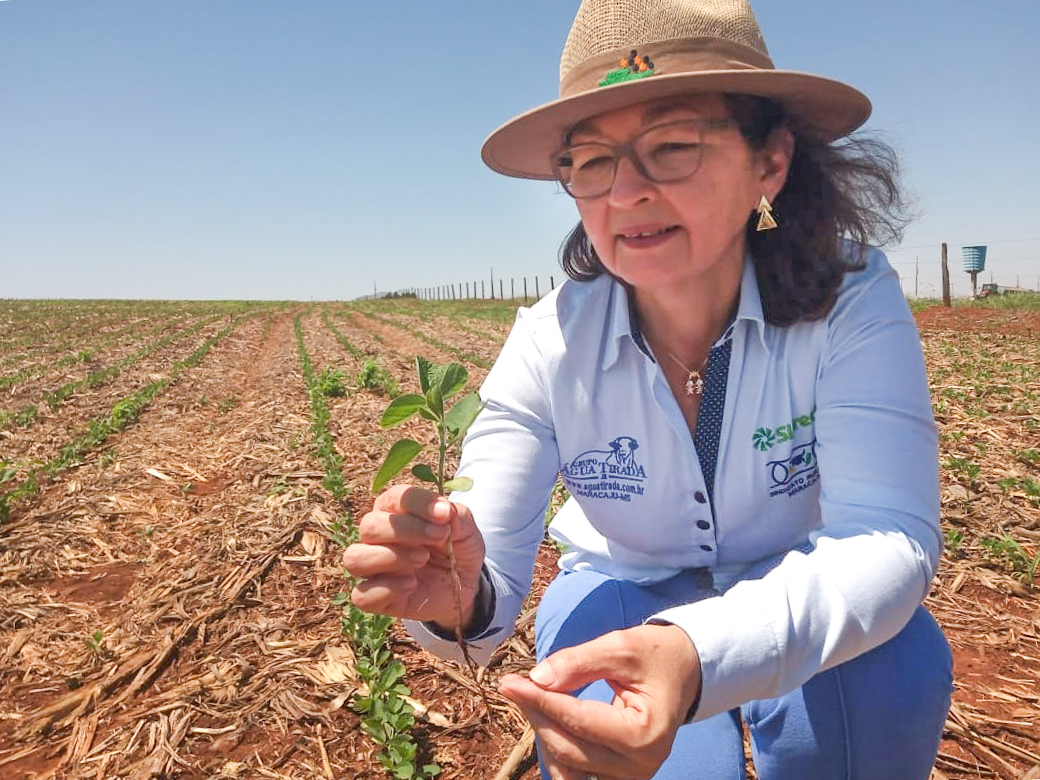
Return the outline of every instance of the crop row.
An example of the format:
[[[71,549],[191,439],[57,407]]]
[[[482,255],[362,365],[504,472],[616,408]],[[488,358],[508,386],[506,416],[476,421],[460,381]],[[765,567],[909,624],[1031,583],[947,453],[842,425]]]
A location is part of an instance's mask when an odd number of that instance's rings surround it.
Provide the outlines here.
[[[414,328],[395,319],[378,314],[370,309],[364,312],[365,316],[409,333],[430,345],[449,353],[468,363],[484,368],[490,368],[494,362],[446,343],[420,330]]]
[[[84,378],[66,383],[53,391],[43,391],[42,398],[52,410],[57,410],[66,399],[75,393],[87,388],[94,389],[102,386],[129,367],[150,354],[169,345],[194,335],[222,316],[218,314],[210,317],[186,329],[158,339],[147,344],[142,348],[107,367],[90,373]],[[12,413],[0,413],[0,431],[13,423],[27,428],[35,420],[38,410],[37,404],[28,404]]]
[[[130,396],[115,403],[107,413],[87,421],[88,431],[65,446],[55,458],[34,467],[22,468],[0,461],[0,522],[6,522],[14,505],[21,500],[38,492],[43,481],[52,479],[70,467],[81,462],[85,455],[103,445],[110,436],[123,430],[138,417],[157,395],[179,379],[182,372],[195,366],[202,360],[212,347],[233,331],[249,315],[240,315],[219,332],[208,339],[186,358],[174,364],[167,376],[153,381]],[[5,490],[4,485],[13,485],[21,474],[22,478],[16,486]]]
[[[362,730],[380,746],[379,761],[396,779],[435,777],[441,770],[434,764],[420,766],[416,763],[418,747],[411,733],[415,721],[414,710],[408,701],[410,690],[404,682],[405,668],[403,663],[393,655],[390,645],[390,629],[394,621],[390,616],[368,614],[350,603],[347,594],[340,592],[332,602],[342,610],[341,625],[343,633],[350,641],[356,658],[356,671],[364,687],[351,699],[351,705],[361,720]],[[300,313],[295,316],[294,325],[298,351],[311,405],[312,437],[315,453],[325,470],[323,484],[342,506],[348,491],[343,483],[342,459],[336,451],[328,425],[331,416],[327,401],[329,395],[342,394],[342,387],[328,381],[330,368],[316,374],[305,343]],[[336,522],[334,539],[344,547],[356,538],[356,529],[347,513]]]
[[[374,356],[370,355],[355,345],[333,324],[329,318],[327,310],[322,308],[322,320],[326,328],[349,354],[361,363],[356,378],[356,383],[359,388],[381,391],[394,398],[399,392],[399,383]]]

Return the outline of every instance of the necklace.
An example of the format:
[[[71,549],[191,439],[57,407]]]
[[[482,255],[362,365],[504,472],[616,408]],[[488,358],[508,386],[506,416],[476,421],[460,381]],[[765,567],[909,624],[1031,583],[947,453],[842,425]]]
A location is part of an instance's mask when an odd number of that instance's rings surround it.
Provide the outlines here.
[[[703,371],[707,363],[707,355],[701,363],[699,369],[693,371],[689,368],[673,353],[669,351],[667,352],[683,370],[687,372],[687,378],[685,382],[685,391],[688,397],[695,395],[702,396],[704,387],[704,380],[701,372]]]

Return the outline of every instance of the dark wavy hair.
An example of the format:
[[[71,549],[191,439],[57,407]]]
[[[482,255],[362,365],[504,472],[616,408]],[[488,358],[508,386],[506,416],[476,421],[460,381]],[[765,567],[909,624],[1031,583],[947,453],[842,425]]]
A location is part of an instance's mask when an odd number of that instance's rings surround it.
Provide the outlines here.
[[[898,157],[892,147],[880,140],[860,133],[837,142],[826,142],[784,112],[780,106],[769,99],[742,95],[725,95],[732,115],[740,124],[741,132],[753,151],[761,150],[775,129],[787,124],[795,137],[795,148],[786,182],[772,206],[781,228],[758,233],[756,215],[751,214],[746,228],[747,244],[755,266],[765,320],[778,327],[825,317],[835,303],[844,274],[864,267],[861,252],[850,257],[841,240],[847,238],[854,246],[883,245],[900,238],[912,216],[909,203],[900,186]],[[577,281],[589,281],[607,273],[580,221],[561,245],[560,261],[566,275]]]

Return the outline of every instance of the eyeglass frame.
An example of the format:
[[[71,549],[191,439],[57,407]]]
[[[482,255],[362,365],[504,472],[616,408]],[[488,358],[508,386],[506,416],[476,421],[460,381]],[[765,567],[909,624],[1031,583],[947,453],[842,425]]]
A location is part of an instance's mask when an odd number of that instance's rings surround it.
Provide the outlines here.
[[[585,200],[601,197],[610,191],[616,178],[618,165],[622,158],[628,159],[633,165],[641,176],[651,182],[659,184],[679,182],[691,177],[698,171],[703,160],[703,150],[695,168],[690,172],[674,179],[660,179],[652,176],[635,151],[635,143],[648,133],[671,125],[688,124],[699,125],[704,130],[717,130],[733,128],[741,128],[741,124],[736,118],[726,119],[685,119],[657,124],[645,129],[624,144],[610,144],[594,141],[570,145],[550,155],[550,164],[557,181],[568,195],[577,200]],[[606,189],[594,195],[574,195],[564,180],[558,163],[559,157],[583,146],[597,146],[609,149],[612,153],[614,162],[609,184]]]

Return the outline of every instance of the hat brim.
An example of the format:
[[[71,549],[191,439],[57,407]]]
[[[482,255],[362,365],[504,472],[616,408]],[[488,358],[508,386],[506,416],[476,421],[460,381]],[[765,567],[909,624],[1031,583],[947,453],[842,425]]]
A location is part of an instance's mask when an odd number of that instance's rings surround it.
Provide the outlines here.
[[[863,93],[841,82],[806,73],[768,69],[708,71],[662,75],[599,88],[544,104],[516,117],[493,132],[482,146],[482,159],[492,169],[507,176],[535,179],[554,179],[549,157],[560,149],[567,131],[578,122],[601,113],[664,97],[710,93],[727,93],[753,95],[771,99],[782,105],[789,114],[800,119],[814,134],[829,142],[844,136],[861,126],[871,114],[871,103]]]

